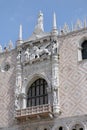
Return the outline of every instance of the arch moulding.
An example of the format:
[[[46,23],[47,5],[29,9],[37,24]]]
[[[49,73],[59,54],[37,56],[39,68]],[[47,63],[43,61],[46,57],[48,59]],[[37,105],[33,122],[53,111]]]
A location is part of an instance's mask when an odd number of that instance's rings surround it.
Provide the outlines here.
[[[82,48],[81,47],[82,43],[86,40],[87,40],[87,36],[83,36],[79,39],[78,43],[78,47]]]
[[[69,129],[72,130],[72,127],[77,124],[81,125],[82,126],[84,130],[86,130],[86,127],[84,123],[80,121],[75,121],[71,122],[71,124],[69,125]]]
[[[51,83],[47,76],[45,75],[47,74],[35,73],[30,76],[31,75],[29,75],[25,84],[25,94],[27,92],[29,87],[30,87],[33,82],[39,78],[41,78],[45,79],[47,83],[49,88],[51,87]]]

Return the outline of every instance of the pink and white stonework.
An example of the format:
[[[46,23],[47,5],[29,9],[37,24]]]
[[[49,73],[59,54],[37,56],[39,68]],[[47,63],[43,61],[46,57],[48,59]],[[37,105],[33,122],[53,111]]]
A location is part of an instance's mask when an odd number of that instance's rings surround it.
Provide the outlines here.
[[[38,17],[37,24],[31,37],[27,40],[22,40],[22,25],[20,25],[19,38],[16,43],[15,49],[2,51],[2,49],[0,46],[0,118],[0,129],[5,130],[87,130],[87,59],[82,57],[82,45],[85,41],[87,47],[87,33],[86,22],[83,28],[78,20],[74,30],[70,31],[66,23],[62,31],[61,32],[57,30],[56,16],[54,12],[53,19],[53,26],[52,31],[48,33],[44,32],[43,19],[43,14],[40,10]],[[30,98],[28,94],[30,88],[32,95]],[[39,84],[39,89],[37,89],[38,85],[35,84],[38,82],[44,82]],[[38,91],[40,93],[39,96],[37,96]],[[44,84],[46,84],[46,88],[44,88]],[[35,85],[35,90],[34,87],[30,87]],[[40,94],[43,92],[42,97]],[[36,94],[33,96],[34,92]]]

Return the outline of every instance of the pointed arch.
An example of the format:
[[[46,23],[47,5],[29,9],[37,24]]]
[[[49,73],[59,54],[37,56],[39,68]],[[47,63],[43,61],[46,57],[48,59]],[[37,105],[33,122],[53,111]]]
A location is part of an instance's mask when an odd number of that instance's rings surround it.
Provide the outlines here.
[[[33,82],[29,88],[27,94],[27,107],[30,107],[39,105],[48,104],[48,96],[47,89],[48,85],[46,81],[46,80],[43,79],[43,78],[39,78]]]
[[[32,83],[36,80],[40,78],[44,79],[44,81],[45,79],[47,83],[49,88],[51,87],[51,83],[47,76],[44,74],[39,73],[35,73],[30,76],[30,74],[27,79],[27,81],[25,85],[26,86],[25,91],[26,94],[28,90]]]
[[[25,88],[26,100],[27,98],[26,103],[27,107],[31,106],[35,106],[44,104],[48,104],[48,102],[50,102],[49,98],[48,89],[51,90],[50,87],[51,89],[51,82],[50,81],[44,73],[42,74],[43,73],[38,74],[40,73],[35,73],[30,76],[28,76],[27,81],[25,85],[25,86],[24,90]],[[40,90],[39,90],[39,96],[36,91],[37,91],[38,91],[37,88],[38,90],[37,86],[37,82],[39,82],[39,84],[38,85]],[[31,94],[30,95],[31,92],[33,93]],[[42,81],[42,85],[41,83]],[[35,90],[33,90],[34,88]],[[36,92],[32,92],[34,91]],[[44,90],[41,90],[42,89]],[[42,91],[44,92],[41,92]]]
[[[79,128],[79,130],[82,129],[80,130],[85,130],[85,126],[83,122],[79,121],[74,121],[70,124],[69,129],[72,130],[77,130],[76,126],[77,127]]]
[[[83,36],[78,42],[78,61],[82,61],[82,59],[87,59],[87,55],[86,57],[87,53],[87,36]],[[85,43],[85,46],[83,48],[83,44]]]

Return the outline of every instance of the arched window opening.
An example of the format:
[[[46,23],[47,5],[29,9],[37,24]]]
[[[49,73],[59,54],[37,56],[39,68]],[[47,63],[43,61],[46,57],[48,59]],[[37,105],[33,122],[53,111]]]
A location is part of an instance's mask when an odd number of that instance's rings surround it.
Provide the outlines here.
[[[83,42],[82,45],[82,59],[87,59],[87,40]]]
[[[46,130],[47,130],[47,128],[43,129]]]
[[[80,129],[71,129],[74,130],[83,130],[83,128],[78,128]]]
[[[74,125],[76,126],[73,126],[72,130],[84,130],[82,125],[78,124]]]
[[[39,105],[48,104],[48,100],[47,87],[48,87],[47,83],[44,79],[40,78],[36,80],[29,88],[27,95],[28,99],[27,97],[27,107],[35,106]]]
[[[59,130],[63,130],[63,127],[59,127]]]
[[[78,129],[81,130],[83,130],[83,128]]]

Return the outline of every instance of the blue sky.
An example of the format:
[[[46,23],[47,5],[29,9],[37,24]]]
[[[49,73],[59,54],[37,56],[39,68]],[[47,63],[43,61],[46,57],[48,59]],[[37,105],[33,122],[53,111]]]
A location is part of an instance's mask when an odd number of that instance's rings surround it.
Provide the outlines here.
[[[0,44],[3,45],[7,45],[10,39],[11,40],[12,40],[15,45],[15,41],[18,39],[19,25],[22,24],[23,28],[23,38],[24,40],[29,38],[33,31],[37,21],[37,17],[40,10],[43,12],[44,16],[44,28],[46,32],[50,32],[52,29],[52,22],[53,12],[55,11],[57,18],[57,25],[59,29],[61,25],[62,27],[66,21],[70,26],[71,22],[75,23],[78,18],[82,20],[84,20],[85,17],[87,17],[87,0],[0,0]]]

